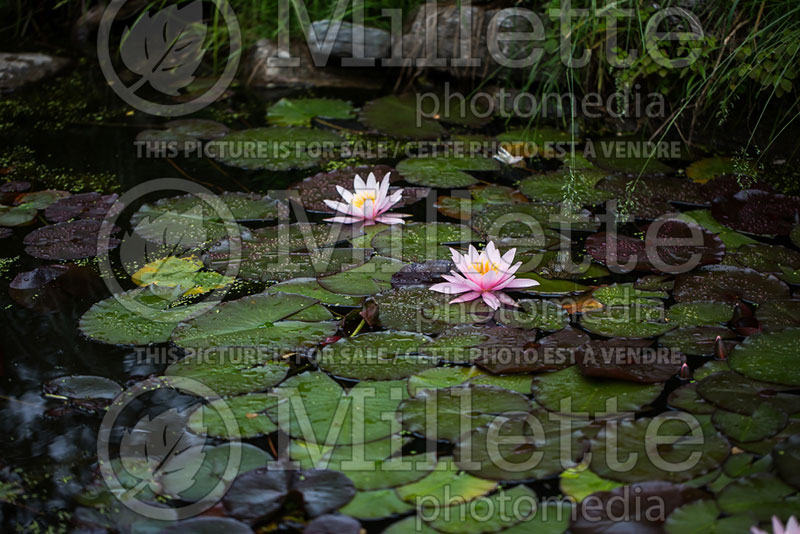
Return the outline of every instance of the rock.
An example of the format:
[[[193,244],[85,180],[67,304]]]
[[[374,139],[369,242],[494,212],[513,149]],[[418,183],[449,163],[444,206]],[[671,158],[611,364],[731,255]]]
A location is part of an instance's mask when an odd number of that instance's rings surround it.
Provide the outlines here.
[[[384,30],[356,25],[343,21],[322,20],[311,23],[320,45],[324,43],[329,31],[333,32],[335,39],[330,51],[331,57],[344,58],[353,57],[353,42],[355,30],[360,27],[364,33],[364,57],[369,58],[382,58],[389,57],[391,48],[391,36],[389,32]],[[311,46],[312,54],[317,53],[325,55],[324,50]]]
[[[291,58],[299,59],[299,66],[277,66],[269,62],[269,58],[278,58],[289,59],[289,54],[285,51],[280,51],[275,41],[263,39],[257,42],[249,52],[244,66],[245,82],[256,87],[303,86],[372,89],[379,89],[382,84],[382,71],[372,67],[359,68],[326,66],[318,67],[314,65],[309,49],[304,40],[292,42],[290,46]]]
[[[67,66],[70,61],[65,58],[36,53],[0,53],[0,92],[13,91],[25,85],[39,81],[55,74]]]

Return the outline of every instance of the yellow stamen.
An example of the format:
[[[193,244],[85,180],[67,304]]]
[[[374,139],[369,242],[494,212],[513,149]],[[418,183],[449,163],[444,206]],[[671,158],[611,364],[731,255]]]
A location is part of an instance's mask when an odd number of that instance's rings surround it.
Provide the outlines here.
[[[473,269],[480,275],[484,275],[491,271],[498,272],[498,268],[492,263],[487,261],[482,263],[478,262],[472,264]]]
[[[364,204],[367,199],[374,201],[376,200],[376,191],[363,191],[355,194],[351,202],[354,206],[358,208],[362,208]]]

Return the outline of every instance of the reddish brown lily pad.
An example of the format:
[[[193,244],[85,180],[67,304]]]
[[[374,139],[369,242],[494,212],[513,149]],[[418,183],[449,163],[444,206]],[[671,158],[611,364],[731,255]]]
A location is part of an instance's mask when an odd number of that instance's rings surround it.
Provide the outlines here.
[[[103,195],[96,192],[89,192],[65,197],[50,205],[45,210],[45,215],[47,219],[53,222],[63,222],[73,219],[87,219],[100,220],[104,218],[118,198],[118,194]]]
[[[111,238],[99,244],[98,236],[102,225],[101,221],[89,220],[81,220],[70,222],[60,223],[43,227],[32,232],[25,237],[23,242],[26,246],[26,252],[32,256],[43,259],[52,260],[71,260],[91,257],[105,253],[119,245],[120,239]]]
[[[678,373],[685,359],[679,352],[663,348],[654,349],[652,340],[640,339],[615,338],[607,340],[594,340],[580,347],[576,353],[576,360],[582,375],[609,378],[644,383],[657,383],[666,381]]]
[[[694,301],[711,301],[735,303],[740,300],[761,304],[771,299],[789,297],[789,288],[774,276],[760,273],[752,269],[718,265],[704,267],[688,273],[683,273],[676,278],[673,297],[677,302]]]
[[[585,332],[568,327],[535,341],[535,332],[505,328],[502,336],[498,336],[498,329],[487,330],[495,334],[491,339],[478,346],[482,354],[473,362],[492,374],[505,374],[535,372],[563,369],[575,363],[575,352],[578,347],[589,341],[589,337]]]
[[[753,189],[749,189],[728,197],[721,197],[714,200],[711,210],[713,217],[726,226],[740,232],[763,235],[785,235],[789,234],[800,218],[800,198]]]

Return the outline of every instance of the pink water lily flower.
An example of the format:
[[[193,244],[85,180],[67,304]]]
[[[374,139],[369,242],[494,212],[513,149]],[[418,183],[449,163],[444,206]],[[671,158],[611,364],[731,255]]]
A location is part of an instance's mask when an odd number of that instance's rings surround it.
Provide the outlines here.
[[[386,213],[392,206],[401,200],[403,190],[399,189],[390,195],[388,194],[390,179],[390,173],[386,174],[381,182],[377,182],[374,173],[369,173],[366,184],[358,174],[354,178],[354,191],[351,192],[340,186],[336,187],[344,202],[324,199],[325,204],[340,214],[335,217],[324,220],[331,222],[349,224],[361,223],[365,226],[373,225],[377,223],[392,224],[404,223],[402,218],[408,215]]]
[[[773,516],[772,520],[773,530],[773,534],[800,534],[800,524],[795,516],[791,516],[785,527],[783,525],[778,517]],[[751,527],[751,534],[768,534],[768,533],[754,526],[755,527]]]
[[[484,251],[479,253],[471,244],[467,254],[462,254],[451,248],[453,261],[460,272],[452,271],[450,275],[442,275],[447,282],[436,284],[430,287],[431,290],[448,294],[465,294],[449,302],[454,303],[471,301],[480,298],[492,309],[498,309],[501,303],[517,307],[517,303],[502,291],[508,289],[517,289],[531,287],[539,284],[534,280],[515,278],[514,274],[522,264],[522,261],[512,265],[517,249],[512,249],[501,256],[493,242],[489,242]]]

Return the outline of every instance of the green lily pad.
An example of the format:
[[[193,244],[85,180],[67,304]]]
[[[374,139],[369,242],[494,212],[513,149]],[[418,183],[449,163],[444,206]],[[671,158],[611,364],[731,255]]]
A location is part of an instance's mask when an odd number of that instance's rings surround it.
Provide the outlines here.
[[[531,143],[543,148],[547,145],[580,142],[582,137],[574,135],[575,141],[573,141],[573,136],[571,133],[544,126],[539,126],[535,128],[517,129],[510,130],[497,135],[496,139],[503,143],[510,143],[514,144],[525,143]]]
[[[331,275],[327,275],[319,278],[319,284],[326,289],[340,295],[350,295],[365,296],[374,295],[383,291],[391,289],[391,276],[408,264],[396,259],[375,255],[368,262]]]
[[[476,476],[499,481],[536,479],[540,480],[559,474],[565,469],[575,466],[583,455],[583,447],[579,442],[581,437],[578,431],[587,421],[561,420],[568,425],[565,430],[550,413],[541,410],[528,415],[527,419],[496,419],[488,424],[463,435],[457,444],[454,453],[456,463],[466,471]],[[565,443],[568,438],[571,442]]]
[[[561,413],[587,413],[592,417],[599,417],[605,414],[610,415],[621,412],[636,412],[656,400],[663,390],[663,384],[641,384],[618,380],[600,379],[583,376],[576,366],[572,366],[561,370],[536,376],[532,386],[535,402],[550,411]]]
[[[779,245],[759,244],[742,245],[734,252],[728,255],[726,259],[730,259],[732,264],[743,267],[751,268],[763,273],[782,273],[782,267],[792,270],[800,268],[800,252]]]
[[[424,157],[413,157],[400,161],[396,167],[399,173],[410,183],[422,186],[450,189],[475,185],[479,181],[464,171],[496,171],[500,169],[499,163],[494,159],[483,157],[468,157],[452,155],[448,156]]]
[[[532,279],[538,282],[538,285],[527,288],[519,289],[523,293],[550,297],[557,297],[577,294],[588,291],[591,287],[567,280],[553,280],[545,278],[534,273],[520,273],[516,278]]]
[[[422,519],[416,516],[411,516],[393,523],[387,528],[380,533],[382,534],[436,534],[437,532],[425,524]]]
[[[364,105],[359,117],[360,122],[373,129],[394,137],[415,139],[419,140],[426,139],[438,139],[447,132],[437,120],[422,117],[418,120],[417,98],[412,94],[405,95],[390,95],[373,100]]]
[[[97,376],[74,375],[61,377],[48,381],[43,388],[47,394],[60,396],[76,400],[105,400],[110,401],[116,398],[123,391],[121,386],[116,382],[107,378]]]
[[[471,361],[475,356],[473,348],[490,339],[490,335],[484,326],[460,325],[449,329],[438,336],[432,341],[424,345],[421,350],[424,354],[438,357],[447,362],[462,363]]]
[[[800,299],[774,299],[766,302],[758,307],[756,314],[760,327],[765,331],[774,331],[792,327],[800,327]]]
[[[709,210],[692,210],[677,215],[677,218],[700,225],[707,230],[718,235],[725,245],[727,250],[735,250],[744,245],[760,243],[754,239],[730,229],[720,223],[714,218]]]
[[[294,438],[319,444],[331,445],[369,442],[389,436],[399,429],[394,421],[386,420],[383,416],[396,410],[403,399],[407,397],[406,381],[361,382],[346,392],[326,374],[319,372],[307,372],[292,377],[273,390],[280,400],[277,405],[269,408],[268,413],[282,431]]]
[[[313,345],[334,334],[339,326],[333,321],[315,322],[306,322],[302,320],[295,320],[293,316],[315,305],[317,301],[304,296],[291,294],[279,295],[257,294],[221,304],[211,312],[183,323],[172,333],[172,342],[181,347],[203,348],[233,346],[258,347],[279,350],[292,350]]]
[[[713,414],[716,409],[714,405],[701,397],[697,391],[697,383],[693,382],[680,387],[672,392],[669,396],[666,404],[673,409],[699,415],[708,415]]]
[[[552,332],[560,330],[569,324],[569,319],[565,310],[555,302],[544,300],[519,300],[519,309],[507,308],[500,308],[495,311],[494,318],[497,322],[512,328],[537,329]]]
[[[746,514],[760,521],[768,521],[774,515],[785,521],[792,515],[796,515],[800,509],[800,501],[795,494],[796,490],[784,483],[774,475],[769,473],[758,474],[735,480],[723,489],[717,497],[717,501],[722,511],[732,515]]]
[[[667,175],[675,173],[673,168],[655,158],[639,157],[630,157],[618,158],[612,155],[606,155],[601,150],[596,155],[592,160],[599,167],[615,172],[623,173],[629,175],[638,175],[642,174],[653,175],[663,174]]]
[[[82,333],[93,340],[116,345],[141,345],[166,342],[178,324],[207,309],[203,304],[170,307],[176,300],[176,296],[159,290],[155,291],[149,287],[133,290],[113,296],[94,304],[81,318],[79,326]]]
[[[487,322],[493,316],[493,311],[481,301],[474,301],[463,303],[449,304],[452,296],[432,291],[426,288],[402,288],[379,294],[373,298],[378,306],[378,320],[384,328],[433,334],[442,332],[458,324],[470,324]]]
[[[278,400],[275,395],[260,393],[252,393],[246,395],[214,400],[207,405],[198,407],[189,417],[187,427],[193,433],[217,438],[230,440],[236,438],[251,438],[270,434],[279,428],[270,419],[264,411],[275,405]],[[239,436],[230,436],[227,430],[227,422],[217,406],[225,406],[232,412],[239,429]]]
[[[731,369],[752,379],[791,386],[800,386],[800,369],[797,365],[797,348],[800,344],[800,328],[789,328],[776,332],[767,332],[748,337],[745,341],[736,346],[732,352],[729,359]]]
[[[475,237],[470,229],[466,226],[447,223],[411,223],[403,225],[395,225],[376,234],[372,241],[372,247],[381,255],[411,262],[420,262],[437,259],[449,259],[451,255],[448,244],[452,244],[454,247],[474,241]]]
[[[614,197],[613,193],[594,188],[595,183],[604,177],[604,173],[594,174],[581,170],[575,172],[572,177],[568,171],[557,171],[541,175],[533,175],[522,180],[519,184],[519,190],[534,202],[558,203],[564,200],[567,194],[567,185],[572,181],[574,197],[569,199],[583,205],[595,205],[606,201]]]
[[[410,377],[408,381],[408,388],[411,396],[416,396],[422,389],[441,389],[460,385],[474,378],[484,377],[487,375],[476,367],[467,367],[445,366],[424,370]],[[529,392],[529,388],[524,393]]]
[[[291,99],[283,98],[269,107],[267,111],[267,122],[279,126],[310,126],[312,118],[319,117],[334,119],[350,119],[356,117],[352,104],[346,101],[334,99],[314,98]]]
[[[431,507],[443,508],[466,502],[470,502],[492,491],[497,488],[497,482],[481,479],[462,471],[455,463],[452,457],[442,457],[434,469],[426,476],[419,481],[396,488],[397,495],[406,502],[415,504],[419,508]]]
[[[398,411],[398,416],[405,430],[425,435],[428,439],[456,441],[461,434],[488,423],[500,416],[515,418],[523,417],[531,407],[530,401],[525,396],[493,386],[467,385],[440,389],[425,389],[418,391],[416,396],[403,402]],[[432,410],[436,414],[433,420],[427,421],[427,413]]]
[[[709,301],[694,301],[688,302],[678,303],[670,307],[667,312],[667,319],[678,324],[680,327],[714,325],[722,323],[726,323],[731,320],[733,313],[733,306],[728,303],[724,303]]]
[[[607,422],[615,428],[605,427],[591,442],[592,451],[591,470],[601,477],[626,483],[662,480],[675,483],[688,481],[715,470],[730,455],[730,444],[707,422],[703,423],[700,419],[707,416],[694,416],[680,412],[667,412],[652,418],[629,419],[618,422]],[[610,432],[615,432],[615,440],[610,439]]]
[[[219,396],[237,395],[265,390],[281,382],[286,376],[290,368],[287,363],[274,361],[271,355],[252,349],[232,349],[217,349],[191,355],[169,366],[164,372],[166,382],[180,388],[180,378],[188,378],[202,383]]]
[[[735,534],[748,531],[753,523],[753,519],[747,516],[737,516],[718,518],[720,514],[719,506],[712,500],[699,500],[680,507],[670,514],[664,526],[666,534]]]
[[[11,207],[7,206],[0,206],[0,226],[7,227],[13,227],[27,225],[34,221],[39,211],[34,207],[25,205]]]
[[[336,470],[341,471],[351,479],[358,490],[363,491],[370,491],[393,488],[416,482],[429,474],[437,464],[437,459],[435,453],[430,453],[395,457],[393,458],[360,462],[354,467],[349,467],[341,463],[335,466]]]
[[[306,128],[277,127],[257,128],[233,132],[210,143],[209,148],[214,150],[215,159],[227,165],[248,170],[262,170],[281,171],[293,169],[305,169],[317,166],[332,156],[332,152],[340,147],[341,138],[333,132]],[[258,148],[250,151],[245,150],[248,146]]]
[[[574,499],[576,503],[580,503],[589,496],[595,493],[611,491],[622,486],[622,483],[600,477],[590,470],[585,462],[576,467],[566,469],[559,475],[560,483],[560,488],[562,493]]]
[[[469,187],[469,196],[439,196],[436,203],[437,210],[444,215],[454,218],[469,221],[473,215],[493,205],[502,205],[526,203],[527,199],[514,189],[505,186],[490,184]]]
[[[690,355],[709,356],[714,354],[714,349],[717,337],[720,337],[723,341],[736,339],[736,334],[725,326],[699,326],[693,327],[678,328],[660,336],[658,340],[660,344],[671,349]],[[731,349],[731,343],[725,343],[726,350]]]
[[[216,121],[204,119],[179,119],[170,121],[164,124],[166,128],[180,135],[185,135],[200,139],[211,139],[220,137],[226,135],[230,130],[227,126]]]
[[[593,291],[591,296],[606,306],[629,306],[633,305],[658,306],[662,304],[659,299],[665,299],[669,296],[666,292],[660,291],[648,291],[635,288],[633,283],[617,283],[599,287]]]
[[[393,489],[381,489],[370,491],[359,491],[349,503],[340,509],[340,513],[363,520],[375,520],[402,514],[412,511],[414,507],[400,499]]]
[[[291,459],[299,463],[300,467],[304,469],[328,469],[341,470],[343,464],[354,463],[358,465],[377,462],[399,455],[405,445],[412,439],[395,434],[388,437],[369,442],[331,446],[297,440],[291,440],[288,450]]]
[[[715,156],[706,158],[693,162],[686,170],[686,175],[695,182],[704,183],[714,178],[736,173],[737,171],[734,158]]]
[[[205,293],[217,289],[225,287],[233,283],[235,279],[231,277],[222,275],[216,272],[202,271],[203,263],[193,257],[186,257],[180,258],[173,256],[169,256],[148,263],[132,275],[132,280],[139,286],[154,285],[164,287],[180,287],[186,289],[185,295],[193,295]]]
[[[533,514],[536,507],[536,494],[525,486],[517,486],[507,490],[500,490],[486,499],[478,501],[473,505],[469,503],[458,504],[452,514],[441,514],[429,523],[434,529],[445,534],[480,534],[500,531],[514,526]]]
[[[317,300],[323,304],[333,306],[345,306],[350,307],[359,306],[364,299],[347,295],[342,295],[331,291],[322,286],[315,278],[296,278],[275,284],[269,287],[266,292],[269,294],[295,294],[305,296]]]
[[[342,339],[335,343],[326,345],[316,356],[316,361],[321,368],[336,376],[364,380],[394,380],[407,377],[421,370],[437,366],[438,358],[418,354],[421,345],[430,340],[428,336],[416,333],[383,331],[366,333]]]
[[[772,384],[752,380],[732,371],[724,370],[704,377],[697,384],[697,391],[702,398],[723,410],[750,416],[763,404],[768,404],[786,413],[794,413],[800,410],[796,395],[785,393],[786,388]]]
[[[762,403],[756,407],[750,416],[718,409],[713,413],[712,420],[716,428],[732,439],[741,442],[748,442],[759,441],[776,435],[785,427],[788,421],[787,414],[770,403]]]
[[[677,325],[665,321],[663,308],[637,305],[629,306],[610,307],[599,310],[588,311],[581,316],[580,325],[589,332],[609,337],[644,338],[659,336],[674,329]]]
[[[789,235],[790,239],[795,246],[800,247],[800,225],[796,225],[798,226],[794,226]]]
[[[772,454],[774,460],[776,471],[783,481],[791,485],[795,488],[800,488],[800,470],[797,469],[800,465],[800,435],[794,434],[776,445]]]

